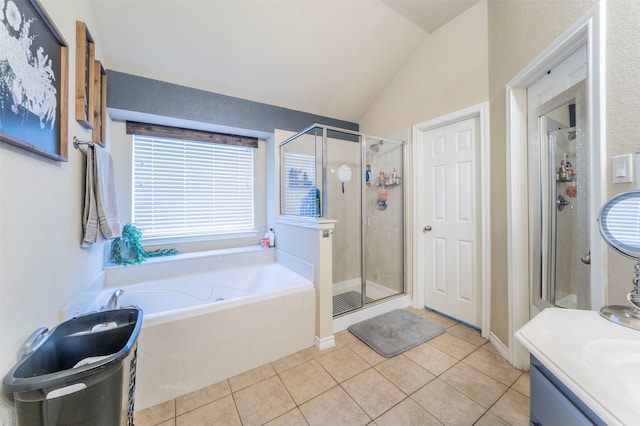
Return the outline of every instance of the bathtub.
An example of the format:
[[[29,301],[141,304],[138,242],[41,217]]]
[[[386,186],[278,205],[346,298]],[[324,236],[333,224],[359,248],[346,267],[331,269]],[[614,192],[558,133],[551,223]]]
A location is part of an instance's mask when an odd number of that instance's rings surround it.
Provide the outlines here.
[[[275,250],[255,252],[240,250],[194,257],[188,255],[173,259],[165,259],[172,265],[167,268],[165,262],[159,262],[156,268],[143,266],[153,273],[143,274],[134,267],[114,268],[115,275],[111,278],[107,270],[107,286],[96,299],[94,304],[105,303],[111,293],[119,288],[125,291],[119,298],[119,306],[136,305],[143,309],[144,317],[138,341],[138,354],[136,396],[136,411],[158,404],[218,382],[314,345],[315,317],[315,292],[311,279],[311,268],[306,265],[293,265],[301,274],[275,261]],[[163,279],[157,276],[158,268],[166,268],[169,272]],[[135,277],[137,282],[124,282],[122,278],[127,275]],[[145,281],[144,275],[151,277]]]

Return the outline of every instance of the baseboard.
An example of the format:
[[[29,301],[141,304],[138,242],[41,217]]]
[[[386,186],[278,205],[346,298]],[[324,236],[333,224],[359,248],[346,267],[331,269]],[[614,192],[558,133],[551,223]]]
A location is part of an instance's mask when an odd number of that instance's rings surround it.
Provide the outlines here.
[[[331,348],[335,346],[335,339],[333,335],[324,338],[320,338],[317,336],[315,336],[315,345],[316,349],[320,351]]]
[[[490,342],[495,348],[499,353],[502,356],[511,364],[513,365],[513,363],[511,359],[510,352],[509,350],[495,334],[491,332],[489,335],[489,340]]]

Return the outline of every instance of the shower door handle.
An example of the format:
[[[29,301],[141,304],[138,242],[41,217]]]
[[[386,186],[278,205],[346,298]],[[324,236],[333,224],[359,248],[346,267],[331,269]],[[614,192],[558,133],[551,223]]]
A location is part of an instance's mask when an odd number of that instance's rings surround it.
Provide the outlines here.
[[[426,225],[423,229],[423,232],[428,232],[432,230],[432,227],[430,225]]]

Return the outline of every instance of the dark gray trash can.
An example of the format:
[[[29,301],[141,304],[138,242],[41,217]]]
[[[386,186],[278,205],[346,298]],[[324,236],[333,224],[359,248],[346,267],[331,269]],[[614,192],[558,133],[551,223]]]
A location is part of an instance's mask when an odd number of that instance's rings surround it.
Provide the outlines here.
[[[35,335],[25,345],[34,344],[35,349],[20,361],[3,379],[3,391],[13,394],[18,425],[72,425],[111,426],[121,424],[121,415],[123,408],[123,381],[124,371],[128,372],[127,377],[135,378],[135,356],[132,360],[133,373],[122,366],[129,354],[135,355],[137,339],[142,323],[142,310],[135,308],[121,308],[82,315],[61,323],[49,332],[45,328],[40,336]],[[135,385],[130,383],[129,407],[132,411]]]

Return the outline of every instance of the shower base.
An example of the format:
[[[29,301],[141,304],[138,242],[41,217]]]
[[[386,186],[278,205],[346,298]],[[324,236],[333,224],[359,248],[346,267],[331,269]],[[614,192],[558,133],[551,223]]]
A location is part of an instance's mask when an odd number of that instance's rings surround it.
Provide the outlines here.
[[[333,317],[337,316],[361,307],[361,293],[352,290],[345,293],[338,294],[333,296]],[[369,297],[365,297],[365,303],[368,303],[374,300]]]
[[[568,308],[573,309],[577,308],[577,295],[575,294],[569,294],[561,299],[556,301],[556,306],[563,308]]]

